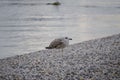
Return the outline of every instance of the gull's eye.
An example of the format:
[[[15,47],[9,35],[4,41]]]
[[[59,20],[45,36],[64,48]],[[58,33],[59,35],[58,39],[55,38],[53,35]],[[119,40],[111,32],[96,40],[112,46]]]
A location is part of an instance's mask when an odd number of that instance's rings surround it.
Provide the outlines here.
[[[68,37],[65,37],[65,39],[68,39]]]

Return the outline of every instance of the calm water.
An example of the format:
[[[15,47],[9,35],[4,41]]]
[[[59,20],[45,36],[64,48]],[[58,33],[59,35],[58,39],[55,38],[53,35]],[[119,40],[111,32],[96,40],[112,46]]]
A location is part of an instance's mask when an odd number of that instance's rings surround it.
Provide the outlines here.
[[[71,44],[80,42],[88,40],[102,37],[110,35],[119,33],[120,31],[120,0],[58,0],[60,1],[62,5],[58,6],[48,5],[45,3],[54,2],[54,0],[0,0],[0,58],[17,55],[23,54],[40,50],[42,49],[49,44],[50,41],[57,37],[67,36],[73,38],[73,41],[71,41]]]

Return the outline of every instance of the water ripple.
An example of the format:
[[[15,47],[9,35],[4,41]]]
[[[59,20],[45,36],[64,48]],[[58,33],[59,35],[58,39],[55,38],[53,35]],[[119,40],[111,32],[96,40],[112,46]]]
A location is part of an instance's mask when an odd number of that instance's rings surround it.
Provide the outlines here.
[[[38,18],[32,17],[34,18],[26,18],[23,20],[32,21],[51,21],[62,20],[64,18]]]
[[[41,5],[43,3],[8,3],[8,5],[17,5],[20,6],[18,5],[23,6],[32,6]]]

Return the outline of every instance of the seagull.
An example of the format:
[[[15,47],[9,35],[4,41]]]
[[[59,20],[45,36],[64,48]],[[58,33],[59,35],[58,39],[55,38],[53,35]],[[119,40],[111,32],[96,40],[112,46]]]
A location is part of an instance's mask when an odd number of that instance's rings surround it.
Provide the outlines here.
[[[48,49],[62,49],[68,46],[69,44],[69,40],[72,40],[72,38],[64,37],[60,38],[58,38],[53,40],[48,47],[45,48]]]

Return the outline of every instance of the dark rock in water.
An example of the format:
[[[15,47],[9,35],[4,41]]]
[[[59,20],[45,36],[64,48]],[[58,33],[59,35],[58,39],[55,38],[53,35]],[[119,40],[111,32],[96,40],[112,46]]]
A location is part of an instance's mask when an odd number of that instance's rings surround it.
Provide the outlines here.
[[[60,5],[62,4],[59,2],[55,2],[53,3],[47,3],[47,5],[57,5],[55,6]]]

